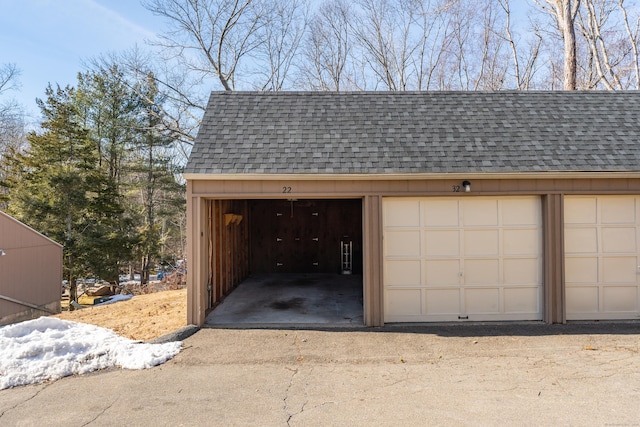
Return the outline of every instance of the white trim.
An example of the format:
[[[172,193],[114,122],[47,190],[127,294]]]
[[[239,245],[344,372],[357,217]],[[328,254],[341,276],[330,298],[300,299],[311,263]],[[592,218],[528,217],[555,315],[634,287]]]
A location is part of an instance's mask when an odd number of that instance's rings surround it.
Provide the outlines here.
[[[360,181],[369,180],[373,181],[390,180],[426,180],[449,179],[567,179],[623,178],[634,179],[640,178],[640,171],[608,171],[598,172],[576,171],[550,171],[546,172],[530,172],[480,173],[476,172],[464,173],[401,173],[379,174],[331,174],[321,173],[315,174],[311,173],[299,174],[265,174],[249,173],[244,174],[187,173],[183,174],[184,179],[195,181],[211,180],[220,181],[228,180],[267,181],[289,180],[312,181],[327,181],[331,180],[346,181]]]

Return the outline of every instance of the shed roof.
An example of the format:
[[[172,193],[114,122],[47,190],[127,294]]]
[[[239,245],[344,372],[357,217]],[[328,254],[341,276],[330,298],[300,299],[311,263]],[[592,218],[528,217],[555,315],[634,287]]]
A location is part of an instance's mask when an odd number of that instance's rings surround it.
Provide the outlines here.
[[[63,246],[13,217],[0,210],[0,248],[5,249],[12,249],[46,245],[50,244],[62,248]]]
[[[232,175],[255,174],[390,174],[562,172],[640,172],[640,92],[586,92],[218,92],[212,93],[184,174],[219,174]]]

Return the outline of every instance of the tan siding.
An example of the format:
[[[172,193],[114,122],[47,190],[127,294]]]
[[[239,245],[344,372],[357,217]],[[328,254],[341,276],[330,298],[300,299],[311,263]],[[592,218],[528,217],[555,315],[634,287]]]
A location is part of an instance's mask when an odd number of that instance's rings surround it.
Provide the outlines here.
[[[563,196],[556,194],[543,197],[543,240],[544,250],[543,254],[544,258],[544,320],[548,323],[565,323],[565,317],[564,266],[563,203]]]
[[[187,259],[189,271],[187,275],[188,298],[187,305],[187,324],[203,325],[206,313],[206,297],[207,291],[206,287],[207,267],[207,243],[204,237],[205,224],[206,216],[204,199],[197,197],[189,197],[191,189],[188,184],[187,189],[188,202],[187,205]]]
[[[279,198],[302,197],[328,198],[343,197],[360,197],[364,195],[381,195],[388,196],[411,195],[455,195],[453,186],[460,186],[462,181],[458,179],[442,179],[440,180],[405,180],[395,181],[383,180],[361,181],[313,181],[307,180],[273,181],[192,181],[195,195],[213,198]],[[640,194],[640,179],[623,178],[615,179],[516,179],[510,178],[502,180],[472,180],[472,195],[547,194],[561,193],[572,194]],[[291,193],[282,193],[285,187],[291,187]]]
[[[363,221],[363,258],[364,302],[364,323],[368,326],[383,326],[383,315],[382,250],[382,198],[379,196],[369,196],[364,198]]]
[[[0,256],[0,295],[22,302],[58,312],[60,311],[62,272],[62,247],[49,239],[14,219],[0,212],[0,249],[4,249],[6,256]],[[24,305],[0,299],[0,325],[32,318],[47,314],[46,312],[35,310]]]

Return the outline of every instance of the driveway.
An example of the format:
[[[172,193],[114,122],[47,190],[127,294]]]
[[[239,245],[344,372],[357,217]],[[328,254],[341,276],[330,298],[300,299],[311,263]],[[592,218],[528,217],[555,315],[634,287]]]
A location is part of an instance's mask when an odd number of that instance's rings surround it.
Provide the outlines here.
[[[639,426],[640,418],[640,323],[600,323],[565,325],[460,325],[311,330],[295,329],[203,329],[184,341],[184,350],[169,363],[143,371],[108,370],[49,383],[0,391],[0,425],[103,426],[111,425],[316,426],[549,425]]]

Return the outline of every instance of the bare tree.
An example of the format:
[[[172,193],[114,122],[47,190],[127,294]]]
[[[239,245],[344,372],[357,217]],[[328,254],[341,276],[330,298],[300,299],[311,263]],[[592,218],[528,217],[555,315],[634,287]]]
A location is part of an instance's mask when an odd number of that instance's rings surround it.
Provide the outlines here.
[[[640,89],[640,61],[638,49],[638,43],[640,24],[640,18],[636,18],[635,26],[632,30],[630,23],[626,7],[624,5],[624,0],[619,0],[618,4],[624,21],[626,31],[633,56],[633,66],[635,81],[635,85],[631,86],[637,90]]]
[[[553,17],[563,40],[563,56],[564,60],[563,77],[563,90],[576,90],[577,86],[577,69],[575,21],[580,5],[581,0],[534,0],[542,9]]]
[[[518,47],[511,28],[511,14],[510,0],[497,0],[505,15],[505,39],[509,45],[510,50],[513,63],[513,71],[515,82],[515,88],[519,90],[529,90],[532,84],[533,78],[537,68],[537,62],[542,42],[542,37],[537,24],[532,27],[533,37],[529,41],[527,52],[525,57],[521,60]]]
[[[0,67],[0,208],[6,208],[6,196],[9,191],[8,187],[3,184],[8,175],[7,169],[9,166],[6,161],[6,156],[12,153],[16,153],[21,151],[26,143],[26,135],[25,114],[22,106],[12,99],[3,99],[7,92],[18,89],[20,85],[19,79],[20,71],[15,64],[2,64]]]
[[[0,65],[0,95],[7,91],[17,89],[19,88],[19,79],[20,71],[15,64],[11,63],[8,63]]]
[[[582,0],[583,5],[578,15],[577,24],[586,42],[586,48],[589,52],[588,71],[589,80],[588,89],[596,88],[599,83],[609,90],[619,90],[623,88],[617,68],[630,53],[630,46],[624,46],[625,37],[621,32],[607,29],[608,22],[612,17],[612,13],[617,9],[612,2],[599,0]],[[604,32],[609,33],[606,41]]]
[[[259,60],[264,63],[258,74],[262,75],[257,88],[261,90],[278,91],[283,89],[287,81],[297,55],[308,25],[309,9],[306,0],[280,0],[273,5],[273,9],[268,13],[269,19],[267,25],[261,26],[260,37],[265,41],[258,49],[257,55]]]
[[[310,20],[309,27],[302,51],[302,60],[299,66],[303,86],[315,90],[339,91],[343,89],[347,81],[346,71],[352,49],[352,36],[350,30],[350,20],[353,12],[346,0],[328,0],[321,4],[317,11]]]
[[[142,4],[154,14],[165,18],[170,25],[157,44],[172,58],[179,58],[182,65],[189,72],[201,75],[203,79],[214,75],[226,91],[235,90],[236,74],[242,60],[265,41],[259,37],[260,31],[266,22],[264,15],[268,5],[258,0],[146,0]]]
[[[357,0],[361,11],[354,25],[354,33],[366,56],[372,71],[380,82],[387,90],[407,90],[409,83],[412,57],[420,46],[420,42],[413,40],[414,29],[420,4],[420,0],[393,1],[389,0]]]
[[[447,12],[451,5],[450,0],[437,0],[432,3],[428,1],[420,4],[415,25],[418,38],[418,43],[416,51],[412,59],[412,64],[416,78],[416,90],[431,89],[435,81],[434,77],[437,73],[437,69],[441,67],[453,41],[451,20]]]

